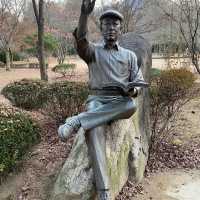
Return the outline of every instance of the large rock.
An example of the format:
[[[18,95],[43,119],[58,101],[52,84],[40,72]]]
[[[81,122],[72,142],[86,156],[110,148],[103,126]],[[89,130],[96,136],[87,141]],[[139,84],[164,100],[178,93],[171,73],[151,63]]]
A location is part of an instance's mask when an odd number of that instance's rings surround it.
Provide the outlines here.
[[[142,95],[136,99],[138,106],[137,112],[130,119],[114,121],[111,125],[107,125],[103,127],[104,131],[102,131],[102,137],[105,137],[105,144],[108,167],[108,172],[110,177],[112,200],[118,194],[128,179],[132,181],[138,182],[142,179],[147,161],[148,157],[148,152],[150,137],[149,99],[148,89],[144,89]],[[55,184],[52,196],[52,199],[57,200],[91,200],[95,199],[95,191],[93,183],[93,172],[91,166],[91,161],[88,155],[88,149],[86,143],[83,129],[80,129],[74,143],[72,150],[59,175]],[[120,42],[122,46],[134,50],[138,58],[138,64],[142,70],[146,81],[149,81],[149,73],[151,65],[151,49],[147,42],[141,37],[131,33],[124,36]]]

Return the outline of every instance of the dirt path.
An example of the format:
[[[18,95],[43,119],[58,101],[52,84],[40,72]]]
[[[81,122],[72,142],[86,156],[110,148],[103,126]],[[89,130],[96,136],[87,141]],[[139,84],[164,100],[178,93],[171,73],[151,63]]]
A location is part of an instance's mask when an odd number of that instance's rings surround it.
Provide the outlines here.
[[[6,85],[11,82],[23,79],[23,78],[32,79],[40,79],[40,73],[39,69],[11,69],[11,71],[5,71],[5,69],[4,68],[0,68],[0,90]],[[87,72],[87,68],[86,64],[82,60],[75,56],[76,57],[67,57],[65,61],[67,63],[72,63],[76,64],[76,69],[75,71],[77,76],[82,76],[82,77],[86,76]],[[49,66],[48,71],[49,81],[55,81],[60,75],[53,72],[51,70],[57,63],[56,59],[54,58],[49,58],[49,62],[48,60]],[[35,61],[35,59],[30,59],[33,61]]]
[[[4,68],[0,68],[0,91],[8,84],[12,82],[17,81],[23,79],[40,79],[40,73],[39,69],[11,69],[11,71],[5,71],[5,69]],[[87,72],[87,67],[85,63],[81,59],[76,56],[72,57],[67,57],[65,61],[67,63],[72,63],[76,64],[75,75],[73,78],[74,81],[83,81],[87,80],[88,77]],[[59,78],[62,75],[54,73],[51,69],[57,64],[57,62],[55,58],[49,58],[48,62],[49,64],[48,72],[49,82],[53,82],[59,80],[57,79],[62,80]],[[0,103],[2,103],[9,104],[9,103],[1,94],[0,96]],[[36,61],[36,59],[31,59],[32,61]]]
[[[165,172],[161,172],[154,174],[149,178],[144,179],[142,183],[144,189],[143,194],[139,194],[134,200],[199,200],[200,198],[200,171],[196,170],[182,170],[178,169],[180,170],[172,170]]]

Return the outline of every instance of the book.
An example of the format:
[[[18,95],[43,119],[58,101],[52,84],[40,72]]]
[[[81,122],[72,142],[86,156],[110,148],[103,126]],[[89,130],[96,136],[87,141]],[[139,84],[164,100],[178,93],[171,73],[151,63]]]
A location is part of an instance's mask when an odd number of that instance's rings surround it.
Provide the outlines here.
[[[145,82],[146,81],[142,81],[140,82],[128,82],[128,83],[124,85],[124,84],[118,82],[110,83],[103,84],[103,89],[106,90],[112,90],[117,88],[117,89],[121,90],[126,93],[131,91],[136,87],[140,87],[145,88],[149,86],[149,83]]]

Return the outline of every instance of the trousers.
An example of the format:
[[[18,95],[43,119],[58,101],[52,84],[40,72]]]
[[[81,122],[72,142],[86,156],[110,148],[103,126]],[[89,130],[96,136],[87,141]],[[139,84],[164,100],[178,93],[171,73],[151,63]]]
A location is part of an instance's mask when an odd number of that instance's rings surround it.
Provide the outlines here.
[[[131,117],[136,110],[136,106],[135,102],[131,97],[125,96],[101,96],[89,95],[89,96],[86,102],[86,112],[81,113],[78,115],[81,125],[86,132],[86,136],[89,153],[90,158],[91,157],[94,174],[96,189],[99,190],[108,190],[110,187],[109,183],[109,179],[107,171],[106,155],[105,148],[105,138],[104,129],[103,125],[107,124],[115,120],[121,119],[125,119]]]

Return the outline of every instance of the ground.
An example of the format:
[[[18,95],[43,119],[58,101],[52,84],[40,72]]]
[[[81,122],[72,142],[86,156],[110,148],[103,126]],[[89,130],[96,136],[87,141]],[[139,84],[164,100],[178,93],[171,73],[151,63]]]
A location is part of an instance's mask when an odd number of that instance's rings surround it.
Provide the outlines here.
[[[143,190],[142,194],[138,194],[134,200],[199,200],[200,194],[200,189],[199,191],[200,183],[200,170],[194,169],[190,169],[190,165],[188,168],[183,169],[166,169],[160,172],[153,173],[148,177],[145,178],[141,184],[142,184],[144,190]],[[174,141],[176,143],[178,142],[182,146],[190,146],[194,151],[193,153],[191,150],[191,155],[189,155],[192,163],[194,159],[199,159],[200,153],[200,149],[198,144],[200,143],[200,93],[195,99],[187,103],[181,110],[180,115],[175,123],[175,127],[174,134],[175,134]],[[185,154],[187,158],[188,153],[186,151],[182,156],[183,162],[188,162],[186,157],[184,158]],[[198,148],[194,147],[192,146],[197,144]]]
[[[19,171],[9,175],[9,177],[0,188],[0,200],[47,200],[49,199],[48,195],[56,178],[57,173],[62,166],[66,158],[70,151],[73,140],[73,138],[70,139],[68,143],[63,143],[58,140],[57,133],[57,126],[55,122],[49,118],[37,112],[32,112],[31,115],[43,126],[42,136],[42,140],[40,144],[36,145],[26,157]],[[133,200],[197,200],[200,195],[200,171],[192,169],[162,169],[164,170],[153,173],[148,173],[141,184],[136,189],[137,194]],[[175,124],[174,136],[175,134],[174,142],[184,146],[190,145],[191,146],[196,142],[200,142],[200,93],[195,99],[188,103],[182,108],[181,113]],[[7,72],[0,68],[0,90],[7,84],[15,80],[19,80],[23,78],[39,78],[39,69],[18,69]],[[67,62],[74,62],[78,65],[76,71],[79,76],[75,77],[77,81],[85,81],[87,78],[86,66],[83,62],[76,58],[68,58]],[[55,64],[55,60],[51,60],[49,70],[49,75],[50,81],[57,81],[59,76],[52,72],[51,69]],[[9,104],[9,102],[0,95],[0,102]],[[195,147],[194,154],[196,155],[200,153],[199,149]],[[117,199],[125,199],[123,196]]]
[[[200,186],[200,171],[198,170],[191,170],[175,169],[177,170],[172,170],[164,172],[160,172],[153,174],[149,178],[145,178],[143,182],[142,183],[144,189],[142,193],[143,194],[139,194],[133,199],[136,200],[199,200],[200,192],[199,188]]]

